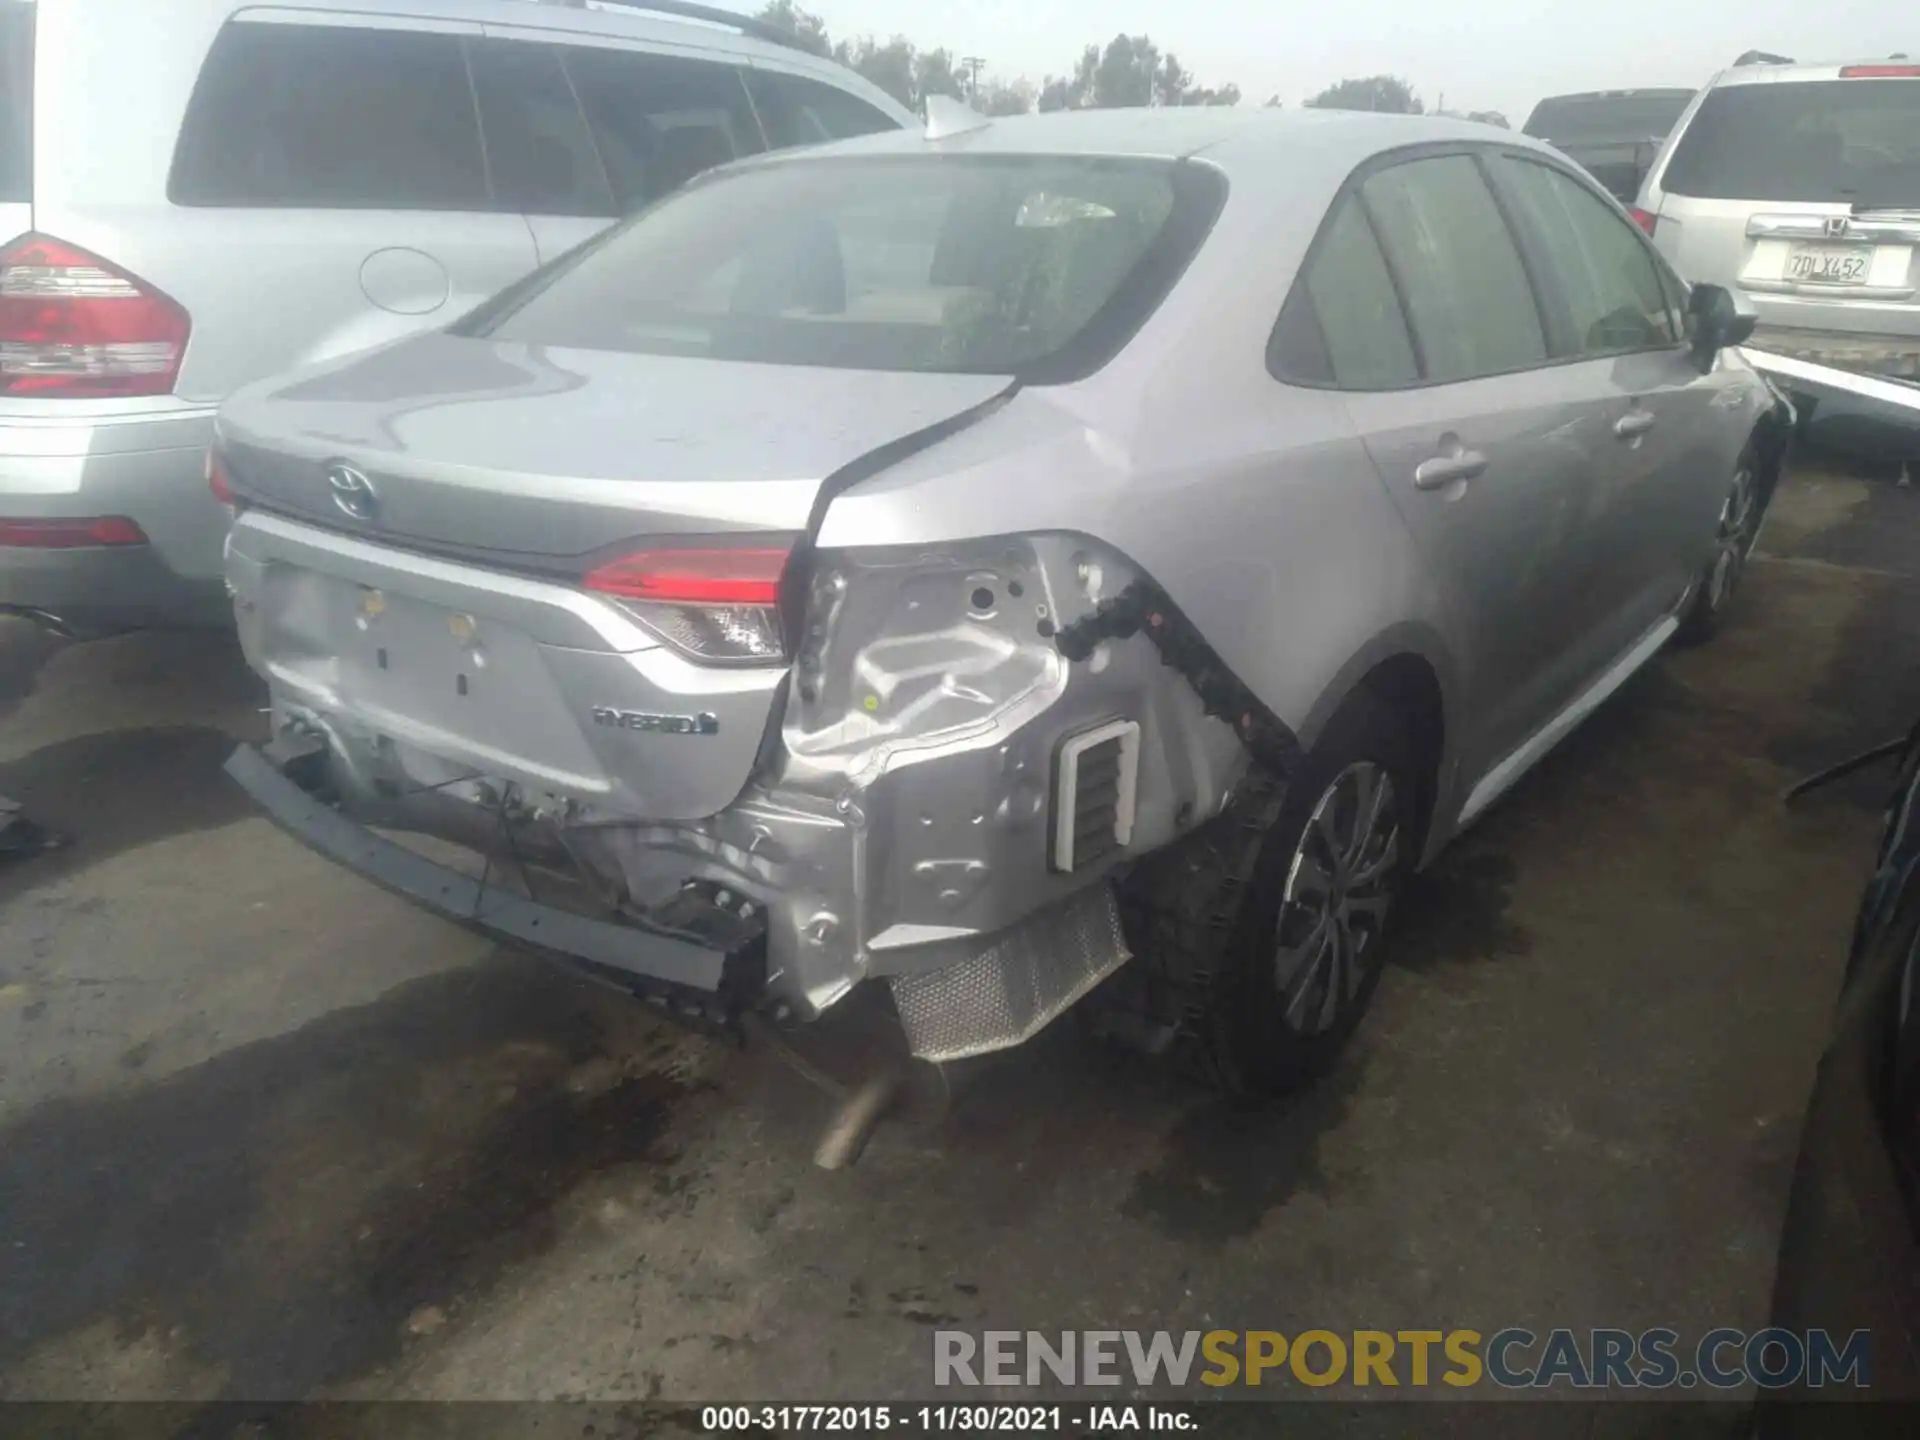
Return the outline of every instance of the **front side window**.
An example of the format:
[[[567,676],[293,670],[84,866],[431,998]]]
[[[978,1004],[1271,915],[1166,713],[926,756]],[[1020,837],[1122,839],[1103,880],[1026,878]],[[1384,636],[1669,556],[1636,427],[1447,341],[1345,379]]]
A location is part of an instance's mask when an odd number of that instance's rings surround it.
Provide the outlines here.
[[[1707,95],[1677,144],[1660,183],[1669,193],[1696,198],[1844,203],[1863,209],[1920,207],[1920,78],[1860,78],[1786,84],[1743,84],[1720,87]]]
[[[1659,271],[1651,252],[1629,223],[1575,180],[1550,165],[1503,157],[1494,161],[1511,198],[1517,222],[1534,234],[1547,271],[1547,286],[1565,308],[1575,354],[1598,355],[1656,348],[1673,344],[1677,337]]]
[[[768,143],[775,149],[847,138],[899,128],[897,122],[873,105],[832,86],[805,77],[777,72],[754,70],[747,79]]]
[[[579,97],[614,196],[623,210],[637,209],[673,191],[703,171],[763,149],[739,68],[660,54],[576,46],[565,51],[565,68]]]
[[[702,184],[642,215],[474,319],[467,331],[530,344],[828,367],[1039,375],[1114,353],[1151,310],[1203,238],[1223,197],[1224,181],[1210,170],[1158,161],[1063,157],[914,157],[803,161],[760,167]]]
[[[231,22],[216,38],[189,104],[170,180],[169,196],[177,204],[214,206],[485,210],[491,205],[467,64],[459,37],[447,34],[323,25]]]
[[[1350,195],[1341,199],[1286,307],[1277,340],[1280,377],[1308,384],[1329,383],[1348,390],[1392,389],[1414,383],[1419,373],[1406,323],[1383,255],[1360,203]]]
[[[1428,381],[1447,382],[1511,371],[1542,363],[1548,354],[1541,321],[1517,246],[1475,161],[1467,155],[1449,155],[1400,163],[1369,176],[1360,190],[1386,256],[1398,280]]]

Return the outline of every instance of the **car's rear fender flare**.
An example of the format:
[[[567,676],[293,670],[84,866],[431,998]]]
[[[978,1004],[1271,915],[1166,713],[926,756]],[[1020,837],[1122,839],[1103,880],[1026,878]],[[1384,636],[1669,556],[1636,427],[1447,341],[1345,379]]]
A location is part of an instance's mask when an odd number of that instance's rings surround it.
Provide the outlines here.
[[[1459,810],[1459,747],[1458,698],[1462,691],[1457,665],[1438,631],[1423,621],[1398,622],[1372,637],[1336,670],[1308,711],[1297,733],[1303,749],[1315,746],[1353,694],[1365,687],[1388,701],[1406,719],[1427,772],[1421,797],[1422,865],[1434,855],[1453,831],[1452,818]]]

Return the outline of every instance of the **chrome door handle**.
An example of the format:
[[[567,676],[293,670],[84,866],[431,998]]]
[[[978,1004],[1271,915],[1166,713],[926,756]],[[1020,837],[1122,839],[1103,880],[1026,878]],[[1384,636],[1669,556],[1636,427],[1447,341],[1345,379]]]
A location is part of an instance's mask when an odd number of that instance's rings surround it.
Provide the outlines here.
[[[1418,464],[1412,476],[1416,489],[1431,490],[1442,488],[1456,481],[1470,480],[1482,474],[1488,466],[1488,458],[1482,452],[1462,449],[1453,454],[1430,458]]]
[[[1643,411],[1633,411],[1623,416],[1614,423],[1613,431],[1616,436],[1624,440],[1635,439],[1649,432],[1655,426],[1655,417],[1650,413]]]

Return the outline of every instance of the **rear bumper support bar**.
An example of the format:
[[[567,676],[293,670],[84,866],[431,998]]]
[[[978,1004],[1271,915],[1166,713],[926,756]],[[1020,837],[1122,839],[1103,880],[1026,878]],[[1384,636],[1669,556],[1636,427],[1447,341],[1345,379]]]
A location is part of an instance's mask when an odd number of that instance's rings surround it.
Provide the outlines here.
[[[609,923],[531,901],[501,887],[485,887],[462,872],[435,863],[363,827],[311,793],[294,777],[307,769],[290,760],[278,763],[258,747],[242,744],[223,768],[278,826],[310,848],[367,879],[454,923],[492,938],[572,966],[666,1004],[684,1015],[715,1021],[725,1019],[722,985],[729,952],[637,926]]]

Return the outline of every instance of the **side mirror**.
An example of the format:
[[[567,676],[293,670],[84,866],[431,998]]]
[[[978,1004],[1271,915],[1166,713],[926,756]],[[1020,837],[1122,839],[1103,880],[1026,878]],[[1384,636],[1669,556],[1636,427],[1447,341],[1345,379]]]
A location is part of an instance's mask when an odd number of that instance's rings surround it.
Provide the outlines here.
[[[1693,358],[1703,371],[1710,368],[1719,349],[1741,344],[1752,336],[1757,317],[1726,288],[1715,284],[1701,283],[1693,286],[1689,294],[1687,310],[1689,336]]]

